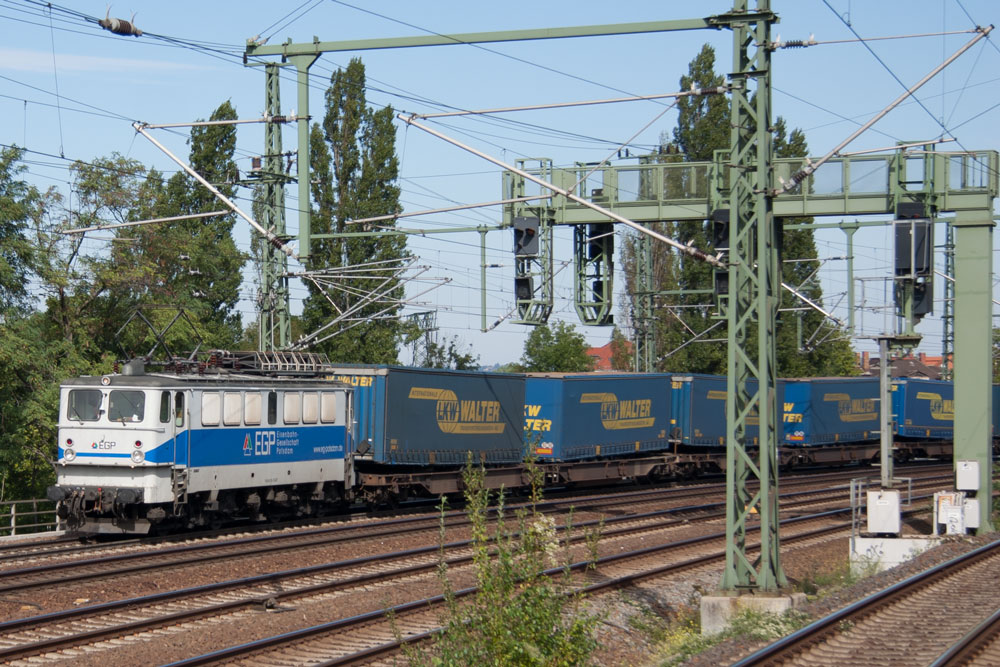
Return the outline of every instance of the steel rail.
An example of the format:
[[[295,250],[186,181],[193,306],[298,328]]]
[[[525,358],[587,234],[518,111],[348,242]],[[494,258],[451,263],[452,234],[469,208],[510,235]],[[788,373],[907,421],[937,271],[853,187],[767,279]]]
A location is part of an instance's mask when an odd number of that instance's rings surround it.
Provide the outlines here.
[[[76,560],[72,572],[68,572],[63,562],[0,571],[0,582],[14,580],[10,583],[0,583],[0,593],[39,588],[55,583],[63,584],[100,578],[117,577],[137,572],[148,573],[151,560],[156,567],[166,568],[214,560],[244,557],[296,548],[313,547],[357,538],[355,532],[365,529],[367,538],[425,530],[436,526],[442,517],[438,514],[394,519],[373,524],[365,523],[316,528],[289,534],[251,536],[223,542],[212,542],[174,547],[150,552],[145,551]],[[633,504],[641,498],[648,497],[650,503],[693,494],[688,486],[652,491],[640,491],[608,497],[592,496],[593,500],[569,498],[538,503],[536,507],[552,512],[564,511],[571,508],[576,511],[597,511],[629,501]],[[639,515],[626,515],[639,518],[723,506],[722,502],[705,505],[687,505]],[[463,510],[445,512],[445,519],[453,526],[467,523]],[[787,492],[780,495],[786,500],[794,498],[825,493],[823,489]],[[918,477],[918,483],[931,483],[946,476]],[[693,495],[712,494],[716,485],[711,485]],[[17,581],[18,577],[48,574],[53,576]],[[816,481],[807,477],[798,483],[808,485]],[[528,503],[508,505],[508,509],[519,509]],[[77,547],[68,551],[104,547]],[[173,554],[181,557],[169,559]],[[105,567],[114,564],[113,570]],[[815,500],[800,504],[820,502]]]
[[[927,667],[949,667],[960,665],[971,664],[978,653],[996,641],[1000,635],[1000,608],[971,630],[954,645],[946,651]]]
[[[0,660],[7,661],[69,647],[206,617],[219,615],[287,599],[297,598],[358,585],[435,570],[439,566],[436,560],[386,571],[362,574],[340,580],[309,585],[276,593],[268,592],[235,600],[95,629],[86,632],[49,638],[0,650]],[[231,589],[253,587],[288,579],[301,578],[375,562],[408,558],[436,553],[442,548],[439,544],[425,547],[358,558],[215,583],[62,611],[0,623],[0,633],[31,630],[79,618],[95,619],[95,615],[163,603]],[[580,529],[601,524],[626,523],[718,507],[722,503],[710,503],[578,523],[573,528]],[[669,549],[674,549],[718,539],[722,533],[706,535],[606,557],[601,562],[607,563]],[[605,537],[632,534],[668,528],[691,520],[680,516],[641,526],[627,526],[602,533]],[[830,511],[786,520],[789,524],[845,513],[848,509],[840,508]],[[449,566],[472,562],[473,556],[469,554],[445,559]],[[448,550],[459,550],[472,545],[471,539],[444,544]],[[716,511],[697,517],[697,521],[708,521],[721,515]],[[793,492],[788,496],[815,495],[822,490]],[[573,543],[585,540],[585,534],[569,537]]]
[[[909,595],[914,591],[938,581],[981,560],[994,556],[1000,551],[1000,539],[975,550],[917,574],[845,607],[767,646],[735,663],[732,667],[749,667],[763,664],[800,652],[809,646],[823,641],[829,633],[834,632],[842,621],[868,615],[893,602]]]
[[[440,595],[406,603],[384,610],[375,611],[250,642],[171,663],[167,667],[175,667],[211,664],[232,659],[247,654],[260,652],[292,642],[385,619],[390,611],[396,618],[415,610],[423,610],[444,603],[445,596]],[[609,588],[617,588],[632,584],[639,580],[677,571],[725,558],[725,551],[720,551],[660,566],[645,571],[612,578],[568,591],[567,594],[594,592]],[[713,534],[611,555],[596,560],[599,565],[640,557],[724,537],[724,531]],[[395,650],[404,644],[431,636],[440,629],[372,647],[322,663],[326,665],[351,664],[365,658]],[[849,526],[849,521],[784,538],[784,542],[791,543],[842,530]],[[842,508],[809,516],[783,520],[781,524],[792,524],[844,513],[850,510]],[[580,572],[590,568],[590,561],[581,561],[568,566],[570,570]],[[476,593],[476,586],[455,591],[454,597],[458,599]],[[556,567],[543,571],[544,576],[559,576],[564,572],[564,568]]]
[[[374,561],[406,558],[438,551],[442,545],[430,545],[412,549],[298,568],[153,594],[139,597],[54,612],[37,616],[0,622],[0,633],[83,617],[118,609],[145,605],[237,587],[271,583],[281,579],[341,569]],[[680,515],[692,512],[703,512],[725,506],[721,501],[697,505],[688,505],[575,523],[572,527],[578,529]],[[691,521],[690,517],[667,519],[656,524],[636,527],[628,527],[602,532],[603,537],[614,536],[660,529]],[[835,493],[841,491],[841,486],[827,489],[807,490],[781,494],[784,499]],[[825,499],[819,498],[786,503],[784,507],[789,508],[821,502]],[[457,549],[471,545],[470,539],[446,543],[444,548]],[[717,511],[708,511],[694,520],[711,520],[722,515]],[[557,530],[564,531],[566,526],[558,526]],[[417,570],[406,569],[406,574]],[[0,650],[0,659],[6,657]]]

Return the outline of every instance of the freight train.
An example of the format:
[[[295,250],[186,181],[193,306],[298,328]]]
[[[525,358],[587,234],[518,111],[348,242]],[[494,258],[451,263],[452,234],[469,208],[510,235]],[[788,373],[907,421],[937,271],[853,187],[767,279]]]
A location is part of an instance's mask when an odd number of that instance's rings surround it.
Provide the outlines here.
[[[57,482],[47,493],[70,528],[83,533],[139,533],[177,527],[213,526],[234,518],[261,520],[334,512],[358,500],[375,506],[417,496],[434,496],[462,490],[460,469],[469,459],[485,467],[488,486],[515,488],[529,483],[525,457],[534,457],[547,485],[571,486],[619,480],[681,478],[725,470],[726,378],[717,376],[667,373],[514,374],[331,364],[319,355],[214,354],[209,364],[181,364],[148,373],[140,361],[129,362],[121,373],[63,381],[60,393]],[[875,461],[879,453],[878,379],[862,377],[781,380],[776,391],[780,409],[778,460],[781,466]],[[948,456],[954,416],[952,386],[945,382],[900,378],[893,383],[894,457]],[[756,444],[758,421],[750,415],[746,438]]]

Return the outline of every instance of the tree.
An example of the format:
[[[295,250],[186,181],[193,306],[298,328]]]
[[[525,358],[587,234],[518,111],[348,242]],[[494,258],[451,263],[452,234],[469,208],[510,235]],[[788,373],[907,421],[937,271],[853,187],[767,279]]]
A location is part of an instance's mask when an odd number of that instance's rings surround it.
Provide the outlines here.
[[[25,168],[20,162],[24,151],[16,148],[5,148],[0,151],[0,314],[11,309],[23,308],[28,304],[27,279],[33,258],[33,249],[26,236],[33,208],[37,203],[39,195],[36,189],[20,179],[19,175]]]
[[[425,367],[459,370],[475,370],[479,368],[479,357],[471,352],[462,353],[459,349],[457,336],[442,343],[429,342],[425,362]]]
[[[209,346],[230,347],[241,338],[242,330],[241,317],[237,309],[243,266],[248,256],[236,247],[232,232],[236,219],[233,213],[223,215],[179,221],[158,226],[151,232],[160,242],[158,254],[152,247],[145,250],[155,253],[160,267],[168,272],[174,299],[207,325]],[[236,129],[231,125],[195,126],[191,129],[189,162],[192,168],[229,198],[234,197],[239,173],[234,161]],[[151,200],[157,203],[144,211],[151,216],[167,216],[204,213],[225,208],[216,196],[185,173],[178,172],[160,189],[152,179],[149,183]],[[234,120],[238,117],[232,103],[225,101],[210,115],[210,121]]]
[[[805,305],[795,296],[786,290],[782,290],[778,316],[776,349],[779,377],[839,376],[856,374],[856,366],[849,339],[819,312]],[[782,231],[782,280],[815,302],[822,303],[822,291],[817,275],[819,263],[812,229]],[[780,116],[775,123],[773,147],[775,158],[807,157],[808,149],[804,135],[798,128],[786,134],[786,123]],[[812,222],[813,218],[792,218],[778,221],[784,224],[806,224]]]
[[[616,326],[612,331],[611,342],[611,365],[614,370],[627,371],[633,369],[633,357],[632,346],[620,329]]]
[[[362,363],[397,363],[399,344],[407,329],[398,319],[404,295],[403,284],[392,272],[407,255],[405,236],[393,233],[394,219],[348,227],[347,221],[399,213],[398,161],[395,151],[394,115],[391,106],[375,111],[366,102],[365,68],[360,59],[353,58],[347,68],[334,73],[326,97],[326,112],[322,127],[314,125],[310,134],[313,208],[312,227],[314,234],[342,234],[346,232],[373,232],[363,237],[316,238],[307,266],[311,271],[329,271],[334,283],[332,288],[321,287],[319,283],[308,283],[309,293],[304,305],[303,318],[308,330],[317,331],[340,313],[351,312],[350,321],[329,331],[317,348],[335,360]],[[382,289],[383,297],[365,304],[364,295]],[[363,270],[349,274],[345,270],[364,266]]]
[[[559,320],[553,327],[542,325],[534,328],[525,343],[521,364],[525,372],[586,372],[593,369],[594,360],[587,354],[588,347],[583,335],[575,330],[575,326]]]
[[[726,322],[718,319],[710,291],[713,287],[713,269],[706,263],[675,252],[632,233],[626,237],[622,255],[630,301],[626,315],[634,331],[644,324],[656,330],[658,370],[725,374],[727,370]],[[815,310],[802,310],[803,304],[787,292],[782,294],[781,308],[796,310],[779,314],[777,350],[778,372],[786,376],[840,375],[853,373],[853,357],[849,343]],[[728,149],[730,138],[729,101],[722,95],[684,97],[678,101],[678,123],[667,140],[667,133],[662,133],[659,153],[652,159],[662,163],[712,161],[716,150]],[[822,291],[814,274],[818,266],[812,230],[798,230],[784,233],[784,257],[802,261],[782,264],[783,281],[797,286],[816,303],[822,301]],[[718,87],[725,80],[714,72],[715,51],[706,44],[689,65],[689,73],[680,79],[681,89]],[[681,221],[652,224],[657,231],[699,248],[712,248],[710,221]],[[807,149],[803,133],[799,129],[788,133],[780,116],[774,124],[774,157],[805,157]],[[671,192],[708,196],[705,170],[671,170],[664,186]],[[641,293],[645,290],[656,294],[653,322],[639,322]],[[643,285],[639,273],[651,270],[650,285]],[[677,295],[676,290],[699,290],[703,292]]]

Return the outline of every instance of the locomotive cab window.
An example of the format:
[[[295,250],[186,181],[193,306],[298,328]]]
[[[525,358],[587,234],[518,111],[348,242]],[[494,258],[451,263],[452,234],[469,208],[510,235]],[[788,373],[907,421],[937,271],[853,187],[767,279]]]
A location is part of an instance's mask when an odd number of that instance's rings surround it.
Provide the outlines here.
[[[95,421],[99,419],[100,415],[100,407],[102,400],[102,391],[95,389],[78,389],[70,391],[67,404],[67,418],[71,420],[82,421]]]
[[[256,392],[250,392],[245,395],[244,418],[246,425],[259,425],[261,422],[261,394]]]
[[[304,392],[302,396],[302,422],[308,424],[314,424],[318,422],[319,404],[319,397],[317,392]]]
[[[296,392],[287,392],[284,394],[283,409],[283,422],[286,424],[298,424],[300,420],[300,395]]]
[[[176,427],[182,427],[184,424],[184,394],[178,391],[175,395],[174,407],[175,423]]]
[[[168,423],[170,419],[171,400],[169,391],[162,391],[160,397],[160,408],[159,419],[160,423]]]
[[[110,392],[108,415],[108,419],[117,422],[141,422],[144,417],[145,394],[141,391],[131,390],[114,390]]]
[[[220,422],[221,410],[221,398],[219,392],[209,392],[207,391],[202,394],[201,407],[201,422],[203,426],[218,426]]]
[[[274,425],[277,420],[277,393],[273,391],[268,393],[267,410],[267,421],[268,425]]]
[[[336,423],[336,394],[331,392],[324,392],[320,394],[321,402],[320,418],[323,423]]]
[[[242,420],[242,395],[238,392],[225,392],[223,402],[223,421],[226,426],[233,426],[240,425]]]

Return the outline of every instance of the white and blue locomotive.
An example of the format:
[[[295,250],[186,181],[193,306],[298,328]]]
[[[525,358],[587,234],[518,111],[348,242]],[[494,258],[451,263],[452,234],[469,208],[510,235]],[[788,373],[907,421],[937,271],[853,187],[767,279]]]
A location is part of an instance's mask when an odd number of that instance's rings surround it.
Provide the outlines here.
[[[48,498],[59,502],[59,513],[70,529],[84,533],[114,532],[143,533],[155,527],[213,526],[229,518],[246,517],[254,520],[319,513],[342,506],[349,494],[352,406],[352,388],[341,383],[304,376],[269,376],[219,368],[201,368],[199,372],[145,373],[141,362],[129,362],[120,374],[75,378],[61,383],[58,428],[57,484],[48,489]]]

